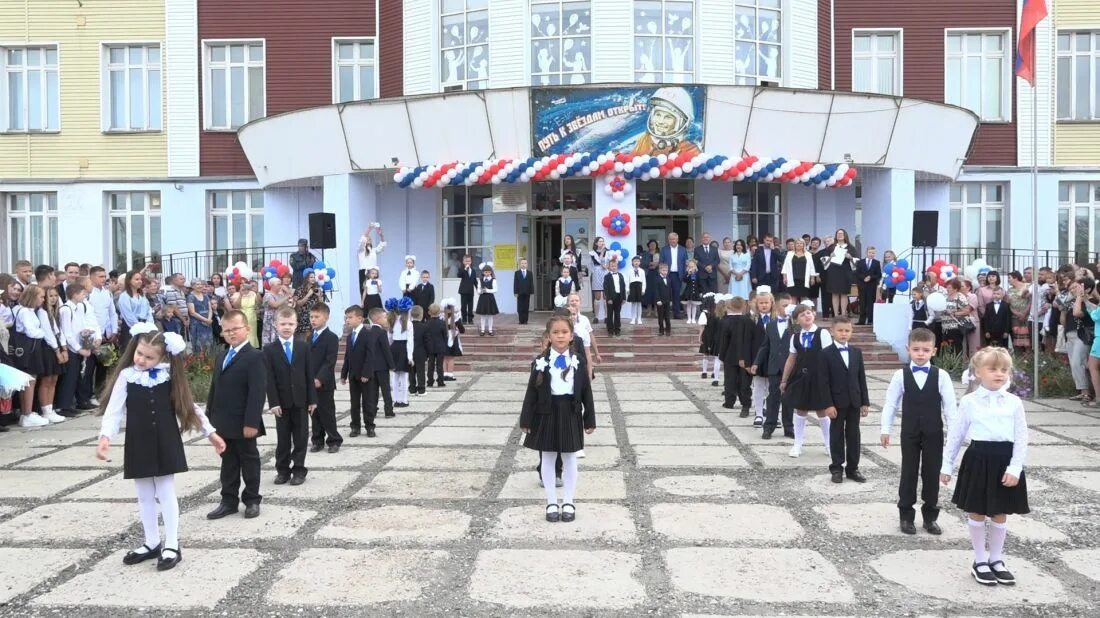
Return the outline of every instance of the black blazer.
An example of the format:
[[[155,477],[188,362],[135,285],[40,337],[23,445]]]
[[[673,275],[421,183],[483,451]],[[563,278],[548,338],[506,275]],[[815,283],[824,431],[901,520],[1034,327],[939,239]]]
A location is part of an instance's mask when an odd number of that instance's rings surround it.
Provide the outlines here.
[[[333,391],[336,387],[335,368],[339,345],[339,337],[333,332],[325,328],[319,336],[316,341],[311,343],[310,352],[311,364],[314,370],[314,377],[322,382],[319,391]],[[309,334],[311,340],[313,335]]]
[[[655,280],[656,288],[656,301],[663,302],[666,307],[672,302],[672,293],[670,281],[668,279],[662,280],[659,274]]]
[[[606,302],[623,302],[626,297],[627,289],[625,279],[621,272],[609,273],[605,275],[603,283],[604,287],[604,294]],[[619,284],[619,290],[617,294],[615,293],[614,282],[617,277]]]
[[[395,367],[386,330],[379,325],[367,325],[359,335],[366,335],[366,367],[370,372],[387,371],[392,371]]]
[[[66,287],[64,283],[59,283],[56,285],[56,289],[60,298],[60,302],[63,303],[67,302],[67,296]]]
[[[772,320],[765,329],[765,338],[752,363],[758,367],[758,372],[766,376],[781,376],[789,354],[792,331],[790,322],[781,337],[779,333],[777,320]]]
[[[423,321],[412,322],[413,353],[414,362],[426,361],[428,355],[427,342],[428,323]]]
[[[771,259],[770,274],[766,268],[764,246],[758,246],[751,259],[749,272],[750,278],[759,281],[763,280],[766,276],[770,276],[778,280],[782,264],[782,251],[777,248],[771,249]]]
[[[706,278],[715,274],[721,260],[717,246],[709,246],[704,252],[704,245],[700,244],[694,248],[694,254],[693,256],[697,263],[701,278]],[[708,265],[712,267],[711,273],[707,273],[705,269]]]
[[[746,366],[750,366],[753,360],[751,352],[751,344],[755,325],[750,317],[742,315],[727,315],[723,320],[720,326],[718,355],[724,363],[731,363],[735,366],[741,361],[745,361]]]
[[[341,380],[349,379],[358,380],[364,377],[370,377],[370,370],[367,366],[368,333],[369,325],[364,324],[356,338],[354,346],[352,344],[352,333],[347,334],[344,360],[341,371]]]
[[[292,361],[288,363],[281,341],[277,338],[263,347],[263,351],[267,374],[267,394],[269,407],[296,408],[304,411],[309,405],[316,405],[316,393],[313,382],[315,375],[308,344],[301,340],[295,340],[292,344]]]
[[[422,307],[424,314],[426,320],[428,316],[428,310],[431,304],[435,303],[435,292],[434,285],[429,282],[425,284],[419,283],[413,288],[412,297],[416,306]]]
[[[425,343],[425,352],[430,355],[444,355],[447,349],[447,329],[445,321],[440,318],[431,318],[426,322]],[[420,348],[419,342],[416,342],[414,352],[415,357],[416,350]]]
[[[1000,311],[995,311],[993,301],[986,305],[984,314],[981,320],[982,332],[989,337],[985,339],[990,343],[1003,344],[1005,339],[1011,334],[1012,322],[1012,315],[1010,310],[1008,301],[1006,300],[1000,302]]]
[[[877,259],[873,259],[869,268],[867,265],[865,257],[858,260],[856,268],[856,282],[860,285],[873,285],[877,286],[883,275],[881,262]],[[865,283],[864,278],[870,276],[870,281]]]
[[[221,368],[228,350],[221,352],[216,359],[207,402],[207,414],[211,423],[225,439],[243,439],[243,427],[257,428],[259,437],[266,434],[262,417],[266,395],[267,374],[262,353],[254,348],[249,343],[245,343],[226,368]]]
[[[521,412],[520,427],[531,428],[537,415],[544,417],[552,414],[553,408],[550,377],[545,371],[561,371],[554,368],[539,372],[536,368],[537,358],[531,365],[529,381]],[[577,369],[571,369],[574,382],[573,407],[574,413],[581,416],[584,429],[595,428],[595,414],[592,388],[587,376],[587,359],[574,353],[578,360]],[[548,362],[549,351],[539,356]],[[538,383],[541,375],[542,381]]]
[[[467,271],[466,267],[461,268],[459,272],[459,277],[460,281],[458,290],[460,294],[473,294],[477,286],[477,281],[481,274],[471,265]]]
[[[824,368],[827,372],[829,390],[832,400],[832,405],[837,408],[852,408],[870,405],[862,352],[858,348],[849,345],[848,353],[849,359],[849,365],[845,365],[841,353],[834,343],[823,351],[824,361]]]
[[[534,292],[534,276],[532,271],[528,270],[524,278],[520,270],[516,270],[514,274],[513,289],[513,293],[516,295],[532,295]]]

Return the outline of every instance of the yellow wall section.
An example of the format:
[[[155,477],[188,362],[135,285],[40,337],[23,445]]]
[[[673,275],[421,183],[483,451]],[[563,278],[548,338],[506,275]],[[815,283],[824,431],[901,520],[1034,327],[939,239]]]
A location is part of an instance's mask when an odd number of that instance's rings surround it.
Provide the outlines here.
[[[1094,0],[1056,0],[1053,4],[1053,14],[1055,18],[1055,23],[1058,27],[1073,26],[1094,26],[1100,24],[1100,4]],[[1052,4],[1048,2],[1048,7]]]
[[[59,48],[60,134],[0,134],[0,178],[146,178],[167,176],[167,137],[165,132],[137,134],[103,134],[101,126],[101,72],[102,42],[159,41],[162,46],[162,67],[165,24],[163,0],[84,0],[82,9],[75,0],[1,0],[0,5],[0,44],[57,44]],[[164,96],[162,68],[162,120]]]
[[[1054,164],[1059,165],[1100,165],[1100,123],[1056,123],[1055,128],[1054,153]],[[1100,0],[1058,0],[1054,4],[1055,27],[1059,30],[1077,27],[1100,27]]]

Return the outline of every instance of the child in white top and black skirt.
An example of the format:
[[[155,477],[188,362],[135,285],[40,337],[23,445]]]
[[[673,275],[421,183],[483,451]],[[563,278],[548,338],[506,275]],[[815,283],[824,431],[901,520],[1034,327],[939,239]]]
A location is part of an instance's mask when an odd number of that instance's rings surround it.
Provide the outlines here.
[[[630,268],[626,269],[624,273],[627,283],[628,293],[626,302],[630,304],[631,310],[631,324],[640,325],[642,316],[642,304],[646,289],[646,271],[641,266],[641,259],[636,256],[632,258]]]
[[[956,456],[965,438],[971,441],[962,459],[952,502],[968,514],[968,526],[975,558],[970,571],[977,582],[987,586],[1015,584],[1015,579],[1004,563],[1003,551],[1007,533],[1007,515],[1029,513],[1024,467],[1028,443],[1028,430],[1022,400],[1007,390],[1013,365],[1012,356],[1003,348],[993,346],[981,349],[972,360],[976,376],[981,384],[975,391],[961,398],[956,416],[949,425],[947,448],[943,461],[940,480],[945,485],[950,482]],[[991,519],[986,550],[986,518]]]
[[[495,298],[495,294],[498,289],[492,262],[487,262],[480,265],[482,272],[482,276],[478,284],[478,295],[475,313],[479,318],[479,336],[495,336],[494,320],[499,311]]]

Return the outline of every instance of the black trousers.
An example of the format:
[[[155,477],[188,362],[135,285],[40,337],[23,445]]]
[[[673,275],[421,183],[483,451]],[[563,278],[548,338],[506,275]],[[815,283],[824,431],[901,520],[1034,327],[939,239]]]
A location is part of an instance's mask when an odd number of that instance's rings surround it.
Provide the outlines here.
[[[918,475],[922,483],[921,498],[923,502],[921,509],[923,520],[927,522],[936,521],[940,510],[938,506],[940,469],[942,464],[944,436],[942,430],[938,432],[930,431],[915,432],[908,434],[903,431],[900,441],[902,457],[898,507],[901,520],[913,521],[915,516],[914,506],[916,502]]]
[[[369,404],[369,395],[373,386],[370,382],[365,383],[356,378],[349,378],[349,386],[351,405],[350,409],[351,413],[350,428],[356,432],[364,427],[368,429],[374,429],[377,405],[372,409]]]
[[[87,361],[88,365],[78,384],[77,391],[77,404],[88,403],[99,392],[104,388],[111,371],[111,368],[102,365],[96,357],[92,356]]]
[[[330,446],[342,444],[342,438],[338,430],[336,419],[336,411],[334,399],[334,390],[319,390],[317,392],[317,407],[312,418],[312,444],[319,446],[325,443]]]
[[[530,294],[516,294],[518,319],[519,324],[527,324],[529,315],[530,298]]]
[[[861,415],[859,407],[838,407],[836,419],[832,419],[830,427],[830,451],[832,460],[829,471],[844,471],[850,473],[858,469],[860,458],[860,432],[859,423]]]
[[[367,409],[371,422],[370,427],[374,428],[374,420],[378,410],[379,394],[381,391],[381,397],[384,403],[384,410],[385,414],[393,414],[393,404],[390,384],[389,371],[374,371],[370,381],[366,384],[367,392]]]
[[[783,403],[780,391],[781,375],[768,376],[769,384],[769,392],[766,401],[766,414],[763,429],[774,431],[778,426],[780,414],[780,409],[782,412],[782,424],[784,431],[793,431],[793,409],[789,406]]]
[[[275,465],[277,473],[299,477],[305,477],[308,471],[304,464],[310,432],[308,411],[304,408],[281,408],[281,415],[276,418],[277,443]]]
[[[671,289],[673,314],[676,319],[681,319],[683,311],[681,297],[681,274],[678,272],[669,272],[668,276],[669,284]]]
[[[473,324],[473,304],[474,294],[472,293],[460,293],[460,307],[462,319],[466,324]]]
[[[427,376],[427,385],[432,386],[435,381],[440,385],[444,385],[444,354],[433,354],[428,356]]]
[[[247,506],[260,503],[262,498],[259,492],[261,465],[256,439],[235,438],[233,439],[225,438],[226,449],[221,456],[220,478],[221,486],[221,503],[231,507],[237,507],[241,501]],[[244,491],[240,492],[242,478],[244,482]]]
[[[82,356],[70,350],[69,360],[66,364],[64,373],[60,377],[54,404],[59,409],[74,409],[76,405],[78,389],[82,380],[81,372],[87,364],[89,373],[94,372],[94,359]],[[81,401],[82,404],[91,398],[89,393],[89,397]],[[92,377],[88,375],[90,387]]]
[[[821,282],[819,288],[819,292],[822,309],[822,317],[835,317],[833,313],[831,297],[826,288],[826,278],[823,274],[821,277]]]
[[[427,356],[414,355],[414,359],[413,370],[410,374],[410,384],[409,393],[422,392],[426,389],[426,370]]]
[[[734,362],[727,362],[723,359],[724,385],[724,404],[733,405],[738,398],[742,406],[746,407],[751,405],[751,382],[752,378],[748,371]]]
[[[861,282],[859,285],[860,324],[866,323],[873,324],[873,311],[876,300],[877,283],[867,283]]]
[[[669,303],[663,302],[659,305],[657,305],[657,314],[659,329],[659,333],[671,332],[670,311]]]
[[[363,269],[358,270],[359,276],[359,298],[362,298],[364,293],[366,278],[367,280],[367,271]]]
[[[617,334],[621,333],[621,320],[622,302],[621,298],[616,301],[607,301],[607,314],[606,323],[609,334]]]

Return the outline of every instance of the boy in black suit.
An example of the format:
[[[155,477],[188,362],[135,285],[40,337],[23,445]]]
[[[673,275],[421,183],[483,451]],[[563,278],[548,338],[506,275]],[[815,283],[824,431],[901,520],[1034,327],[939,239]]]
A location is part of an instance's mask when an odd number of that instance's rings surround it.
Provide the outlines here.
[[[793,438],[793,409],[782,401],[780,387],[785,364],[789,355],[790,338],[793,331],[790,327],[788,308],[792,298],[786,293],[778,293],[776,297],[778,317],[765,328],[765,337],[762,345],[758,351],[751,370],[769,378],[769,391],[766,401],[766,410],[761,439],[769,440],[779,424],[781,407],[783,431],[785,437]]]
[[[366,363],[364,371],[369,373],[369,380],[367,384],[367,407],[372,426],[377,413],[380,393],[384,403],[384,413],[386,417],[395,417],[390,384],[389,374],[395,367],[388,338],[386,326],[388,322],[387,312],[381,308],[375,308],[370,311],[369,317],[371,324],[363,333],[366,339]],[[373,437],[373,429],[368,433],[368,437]]]
[[[472,264],[472,256],[467,254],[462,257],[462,268],[459,272],[459,288],[461,316],[463,322],[469,325],[473,324],[473,301],[478,279],[479,273],[474,270]]]
[[[883,276],[881,263],[876,259],[876,248],[872,246],[866,249],[866,258],[858,262],[856,270],[856,279],[858,283],[860,310],[859,325],[873,324],[873,311],[877,296],[878,285]]]
[[[1004,290],[999,287],[993,289],[993,301],[987,304],[981,322],[983,337],[985,345],[992,345],[1002,347],[1009,347],[1011,338],[1012,316],[1008,303],[1004,301]]]
[[[534,291],[534,283],[532,274],[528,269],[528,260],[524,258],[519,261],[519,269],[514,273],[513,292],[516,296],[517,304],[518,322],[522,325],[528,323],[530,298]]]
[[[626,286],[625,279],[618,269],[618,260],[609,260],[608,265],[609,272],[604,276],[604,297],[607,307],[607,318],[606,323],[609,336],[621,336],[621,314],[623,302],[626,297]]]
[[[444,358],[447,348],[448,333],[446,323],[440,318],[441,310],[439,304],[433,304],[429,309],[430,319],[426,322],[425,343],[424,349],[427,355],[427,387],[437,386],[441,388],[445,386],[444,365]],[[418,343],[416,349],[420,349]]]
[[[417,286],[413,289],[412,294],[415,305],[422,308],[422,315],[427,315],[428,307],[435,302],[435,293],[434,286],[430,281],[430,272],[424,269],[420,274],[420,280]],[[423,318],[416,320],[420,322]]]
[[[321,302],[310,310],[311,331],[310,338],[310,358],[314,373],[313,384],[317,394],[317,406],[313,415],[311,452],[319,452],[327,441],[328,453],[337,453],[342,443],[336,422],[334,394],[336,385],[335,368],[339,344],[339,337],[327,328],[330,312],[329,307]]]
[[[412,319],[413,357],[413,363],[412,382],[409,388],[409,392],[416,395],[420,395],[426,393],[425,382],[425,373],[428,354],[426,346],[428,324],[424,321],[425,311],[421,306],[416,306],[409,312]]]
[[[752,361],[749,357],[753,331],[755,327],[751,317],[744,315],[746,308],[745,300],[735,296],[728,304],[728,313],[720,327],[718,356],[722,359],[724,376],[724,399],[723,408],[733,409],[735,401],[739,399],[742,407],[743,416],[747,416],[751,403],[751,377],[748,371]]]
[[[367,437],[375,437],[374,415],[367,404],[368,383],[371,373],[367,365],[367,334],[363,322],[363,309],[356,304],[345,309],[345,328],[349,332],[346,343],[344,360],[341,372],[341,384],[349,384],[351,417],[349,437],[358,437],[364,419]],[[365,412],[366,418],[361,418]]]
[[[267,374],[267,392],[269,409],[276,418],[277,435],[275,484],[301,485],[304,481],[308,471],[304,464],[309,436],[309,418],[316,410],[315,374],[307,344],[301,340],[295,340],[294,335],[297,328],[297,313],[292,307],[283,307],[276,314],[276,326],[277,338],[264,346],[263,351]]]
[[[657,286],[656,295],[657,314],[659,326],[659,335],[671,336],[671,328],[670,315],[672,300],[672,291],[671,284],[669,280],[669,266],[663,263],[659,265],[659,276],[656,282]]]
[[[216,360],[207,402],[208,417],[225,441],[226,449],[221,456],[221,500],[219,506],[207,515],[207,519],[219,519],[237,512],[239,503],[245,503],[245,518],[253,518],[259,515],[262,496],[259,492],[261,465],[256,439],[266,433],[262,417],[265,399],[267,376],[262,353],[251,346],[248,341],[250,330],[246,316],[240,310],[230,310],[222,317],[222,335],[229,347]],[[245,486],[238,497],[242,478]]]
[[[832,403],[825,413],[833,420],[830,427],[830,451],[832,459],[830,469],[833,483],[841,483],[845,474],[850,479],[863,484],[867,479],[858,471],[860,456],[860,438],[859,419],[868,415],[870,408],[865,369],[861,350],[849,344],[853,329],[851,320],[842,316],[834,319],[831,331],[834,344],[824,350],[825,368],[828,373],[828,381]]]

